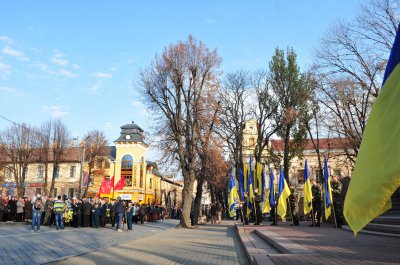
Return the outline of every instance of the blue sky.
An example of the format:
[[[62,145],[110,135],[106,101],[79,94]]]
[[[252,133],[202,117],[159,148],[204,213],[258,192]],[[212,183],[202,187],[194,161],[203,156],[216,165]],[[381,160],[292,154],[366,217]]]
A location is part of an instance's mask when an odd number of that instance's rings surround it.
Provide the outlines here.
[[[151,118],[135,90],[140,69],[146,68],[154,57],[167,45],[187,38],[189,34],[202,41],[210,48],[216,48],[223,59],[222,71],[226,73],[238,70],[253,70],[267,67],[275,48],[291,46],[297,51],[300,65],[305,71],[312,62],[312,52],[327,29],[338,19],[353,19],[361,1],[352,0],[309,0],[221,1],[171,1],[3,1],[0,10],[0,115],[19,123],[23,122],[38,126],[49,118],[60,118],[68,127],[74,137],[83,135],[93,129],[103,130],[111,142],[119,137],[120,125],[134,121],[146,130],[151,126]],[[0,119],[0,130],[12,125],[7,121]],[[156,152],[150,152],[148,158],[156,159]]]

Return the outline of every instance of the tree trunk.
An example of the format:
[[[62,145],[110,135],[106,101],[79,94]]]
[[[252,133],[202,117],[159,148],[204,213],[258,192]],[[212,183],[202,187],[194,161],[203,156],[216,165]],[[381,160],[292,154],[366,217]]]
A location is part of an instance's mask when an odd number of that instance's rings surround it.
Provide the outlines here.
[[[204,177],[200,176],[198,179],[197,185],[196,194],[194,202],[194,225],[198,225],[198,220],[200,213],[201,203],[202,195],[203,191]]]
[[[48,191],[48,164],[46,161],[44,164],[45,175],[45,179],[44,192],[43,191],[44,195],[48,195],[49,194]]]
[[[54,163],[53,166],[53,168],[52,179],[50,188],[49,193],[48,195],[52,195],[54,192],[54,190],[55,178],[56,180],[58,165],[59,167],[58,163]]]
[[[194,173],[190,173],[187,169],[186,171],[186,177],[184,174],[184,181],[183,196],[182,194],[183,199],[182,212],[181,218],[178,227],[185,228],[192,228],[191,224],[190,215],[191,210],[193,189],[195,177]]]

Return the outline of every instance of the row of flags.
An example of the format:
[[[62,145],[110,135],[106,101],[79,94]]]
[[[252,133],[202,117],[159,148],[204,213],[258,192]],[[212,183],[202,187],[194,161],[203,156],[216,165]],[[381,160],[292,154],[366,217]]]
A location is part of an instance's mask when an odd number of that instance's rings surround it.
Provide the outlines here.
[[[122,190],[125,185],[125,177],[126,176],[122,175],[118,182],[114,184],[114,176],[110,179],[106,179],[108,178],[104,177],[98,191],[97,196],[98,197],[109,197],[109,196],[113,189],[114,190]]]
[[[268,193],[264,195],[265,185],[265,173],[261,166],[257,169],[256,165],[256,171],[260,173],[260,182],[258,182],[262,192],[261,198],[264,203],[262,210],[263,213],[270,212],[272,208],[276,206],[276,210],[278,215],[283,218],[286,216],[287,210],[287,200],[290,196],[291,192],[284,176],[282,166],[280,170],[277,195],[275,191],[275,179],[273,170],[270,170],[269,186]],[[248,216],[254,209],[253,201],[254,195],[253,175],[252,170],[248,170],[248,177],[246,178],[242,171],[240,171],[239,180],[239,188],[236,187],[235,179],[232,173],[230,180],[229,209],[231,218],[234,216],[234,209],[237,199],[244,200],[244,192],[248,192]],[[329,172],[326,158],[324,158],[324,203],[325,217],[328,219],[332,212],[332,194],[329,176]],[[309,180],[308,163],[306,159],[305,163],[304,174],[304,204],[303,202],[304,210],[304,214],[309,214],[312,210],[312,202],[313,198],[310,179]],[[249,164],[245,166],[245,170],[252,169],[252,159],[250,158]]]

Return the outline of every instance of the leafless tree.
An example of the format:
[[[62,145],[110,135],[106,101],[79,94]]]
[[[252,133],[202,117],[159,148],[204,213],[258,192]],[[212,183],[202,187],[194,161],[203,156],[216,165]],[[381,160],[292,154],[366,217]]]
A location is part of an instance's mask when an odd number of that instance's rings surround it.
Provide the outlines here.
[[[37,142],[35,138],[35,129],[29,125],[25,124],[15,124],[3,131],[1,135],[2,151],[5,152],[5,156],[6,162],[4,166],[7,170],[13,174],[16,186],[18,190],[18,196],[23,196],[25,192],[25,188],[24,186],[27,175],[28,165],[32,160],[34,156],[34,151],[37,145]]]
[[[54,194],[54,188],[55,182],[57,177],[59,177],[60,171],[60,164],[62,161],[63,156],[67,147],[70,142],[70,134],[65,124],[60,121],[62,120],[55,120],[50,122],[52,123],[51,127],[51,145],[52,159],[53,169],[51,182],[49,194]]]
[[[196,175],[196,160],[197,156],[196,145],[198,143],[197,134],[199,123],[199,118],[204,110],[202,110],[201,102],[209,89],[218,85],[218,68],[221,64],[221,60],[216,50],[211,51],[201,42],[196,40],[190,35],[188,40],[166,47],[161,56],[156,56],[150,66],[140,73],[141,77],[140,90],[147,104],[151,109],[156,120],[160,125],[164,126],[163,130],[173,145],[174,152],[178,160],[184,181],[183,198],[183,211],[179,226],[186,228],[191,228],[190,215],[192,200],[193,187]]]
[[[93,172],[96,162],[103,162],[109,151],[108,148],[108,141],[103,131],[96,130],[92,130],[85,135],[82,143],[85,147],[85,161],[88,165],[88,178],[92,177]],[[83,196],[86,196],[89,186],[90,181],[88,180],[84,189]],[[80,197],[81,189],[82,182],[81,180],[82,176],[80,176],[79,188],[77,189]]]
[[[400,1],[386,0],[372,0],[363,4],[354,21],[340,21],[333,26],[322,40],[320,46],[315,53],[316,63],[315,68],[319,73],[319,88],[318,99],[330,113],[327,126],[334,133],[335,137],[347,139],[344,148],[350,162],[354,164],[368,117],[373,103],[380,92],[384,68],[399,24]]]
[[[226,140],[228,149],[233,157],[236,178],[239,180],[240,170],[243,170],[243,148],[244,140],[243,138],[246,121],[250,116],[250,110],[249,105],[245,103],[249,96],[250,84],[249,73],[242,71],[239,71],[227,74],[222,85],[219,95],[219,99],[221,104],[221,110],[218,114],[220,123],[217,129],[217,133],[221,136],[220,137]]]

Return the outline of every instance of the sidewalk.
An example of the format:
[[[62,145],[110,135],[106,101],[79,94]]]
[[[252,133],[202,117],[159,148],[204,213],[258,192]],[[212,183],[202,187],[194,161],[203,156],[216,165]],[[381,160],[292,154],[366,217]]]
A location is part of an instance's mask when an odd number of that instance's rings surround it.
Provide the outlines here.
[[[286,223],[279,223],[279,226],[270,226],[268,225],[256,227],[252,226],[241,226],[241,229],[245,229],[247,233],[251,233],[251,230],[257,229],[261,234],[275,234],[284,238],[291,247],[308,251],[308,254],[278,253],[271,253],[267,252],[266,254],[273,264],[285,265],[292,264],[369,264],[400,264],[400,253],[399,249],[400,243],[400,238],[386,237],[374,235],[360,234],[355,237],[352,232],[347,231],[340,229],[332,228],[332,225],[324,224],[320,227],[308,227],[309,222],[301,222],[301,226],[292,228],[289,222]],[[295,243],[291,245],[290,241]]]
[[[78,264],[82,265],[91,264],[155,264],[159,265],[164,264],[174,264],[207,265],[211,264],[232,265],[238,264],[243,265],[248,264],[238,239],[233,222],[227,221],[219,225],[213,225],[209,224],[201,226],[197,229],[169,229],[158,234],[148,237],[139,239],[113,247],[61,261],[53,264]]]

